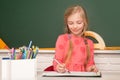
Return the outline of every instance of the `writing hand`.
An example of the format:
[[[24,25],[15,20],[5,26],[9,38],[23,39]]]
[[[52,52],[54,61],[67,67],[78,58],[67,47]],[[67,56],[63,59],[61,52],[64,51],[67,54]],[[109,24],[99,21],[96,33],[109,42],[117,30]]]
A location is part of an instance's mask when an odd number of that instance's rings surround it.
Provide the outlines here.
[[[57,67],[56,67],[58,72],[61,73],[65,73],[66,71],[65,64],[64,63],[62,64],[58,64]]]

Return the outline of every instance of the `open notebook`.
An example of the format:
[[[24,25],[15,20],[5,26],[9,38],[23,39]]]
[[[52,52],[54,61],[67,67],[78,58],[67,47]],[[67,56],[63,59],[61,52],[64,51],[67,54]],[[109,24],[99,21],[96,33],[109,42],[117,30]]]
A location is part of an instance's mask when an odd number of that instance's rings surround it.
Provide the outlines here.
[[[42,76],[45,77],[60,77],[58,76],[63,77],[101,77],[101,72],[96,72],[98,73],[92,72],[73,72],[67,73],[69,72],[64,73],[60,73],[53,71],[47,71],[43,72]]]

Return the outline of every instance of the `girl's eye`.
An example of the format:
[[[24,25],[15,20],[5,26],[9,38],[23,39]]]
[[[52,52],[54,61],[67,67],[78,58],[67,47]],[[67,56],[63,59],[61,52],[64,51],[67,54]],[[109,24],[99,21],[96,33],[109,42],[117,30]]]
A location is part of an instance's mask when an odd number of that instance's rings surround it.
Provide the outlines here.
[[[77,22],[78,24],[82,24],[82,22]]]
[[[72,25],[74,23],[72,22],[68,22],[68,25]]]

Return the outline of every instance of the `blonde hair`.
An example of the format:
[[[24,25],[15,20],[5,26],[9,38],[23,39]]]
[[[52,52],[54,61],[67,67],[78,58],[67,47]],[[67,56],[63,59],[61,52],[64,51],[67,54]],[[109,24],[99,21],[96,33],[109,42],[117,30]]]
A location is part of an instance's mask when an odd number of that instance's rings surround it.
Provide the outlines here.
[[[84,34],[85,32],[88,28],[88,21],[86,12],[84,8],[78,5],[74,5],[76,6],[73,6],[69,8],[65,11],[64,18],[65,28],[65,32],[69,34],[72,32],[70,31],[68,25],[67,24],[67,20],[69,16],[75,13],[79,12],[81,17],[83,18],[84,25],[83,29],[81,33],[82,36],[85,37]],[[68,51],[65,57],[65,62],[66,66],[69,61],[71,57],[72,53],[73,47],[71,39],[69,39],[69,46]],[[90,52],[88,44],[87,45],[85,41],[86,48],[87,50],[86,49],[87,53],[87,58],[85,62],[85,67],[90,57]]]
[[[82,6],[76,5],[71,7],[70,7],[65,11],[64,18],[65,29],[65,33],[71,33],[71,32],[68,27],[67,22],[67,20],[69,16],[78,12],[79,12],[81,17],[83,18],[84,26],[84,27],[81,34],[83,36],[85,31],[88,29],[88,22],[87,15],[85,10]]]

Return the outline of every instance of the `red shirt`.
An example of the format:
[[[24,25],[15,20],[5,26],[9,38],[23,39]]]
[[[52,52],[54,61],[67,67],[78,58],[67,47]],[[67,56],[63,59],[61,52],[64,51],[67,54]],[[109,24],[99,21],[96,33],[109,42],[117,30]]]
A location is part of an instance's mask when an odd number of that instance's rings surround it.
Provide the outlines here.
[[[70,37],[70,38],[72,42],[73,49],[72,52],[72,57],[71,55],[70,61],[67,65],[66,68],[71,71],[84,71],[86,70],[84,66],[85,60],[86,62],[87,55],[86,46],[84,40],[84,38],[82,37],[78,37],[71,34]],[[54,58],[60,62],[60,63],[64,63],[64,60],[68,50],[69,46],[69,39],[68,35],[70,34],[63,34],[59,36],[56,42],[55,53],[55,54]],[[87,40],[88,44],[90,47],[90,58],[86,67],[88,68],[90,66],[94,65],[94,46],[92,40],[88,39]],[[56,66],[57,64],[54,60],[53,62],[54,69],[56,72]]]

